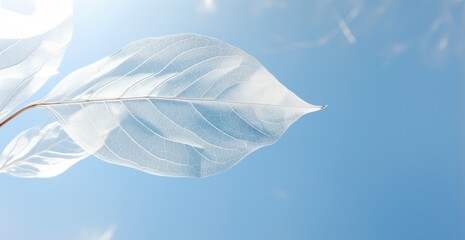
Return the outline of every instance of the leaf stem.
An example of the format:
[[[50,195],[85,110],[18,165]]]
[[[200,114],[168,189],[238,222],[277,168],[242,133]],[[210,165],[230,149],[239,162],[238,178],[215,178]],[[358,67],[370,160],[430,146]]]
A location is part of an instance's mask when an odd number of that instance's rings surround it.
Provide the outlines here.
[[[22,113],[28,110],[29,109],[37,107],[41,105],[40,103],[35,103],[26,106],[20,109],[10,116],[1,122],[0,123],[0,128],[2,127],[9,122],[18,116]]]

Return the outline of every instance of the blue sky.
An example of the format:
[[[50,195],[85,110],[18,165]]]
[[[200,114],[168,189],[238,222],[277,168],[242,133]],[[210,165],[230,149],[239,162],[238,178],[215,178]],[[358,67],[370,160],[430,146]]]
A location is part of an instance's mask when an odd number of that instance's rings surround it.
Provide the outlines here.
[[[465,0],[424,1],[358,0],[323,1],[242,0],[166,1],[157,0],[109,1],[75,0],[74,35],[59,72],[35,98],[43,96],[59,80],[74,70],[113,53],[128,43],[145,37],[187,32],[199,33],[221,39],[242,49],[254,56],[287,87],[309,103],[330,105],[325,111],[309,114],[294,124],[278,143],[252,154],[230,171],[204,179],[176,179],[153,176],[130,169],[105,163],[92,157],[79,163],[60,176],[49,179],[22,179],[0,175],[0,233],[2,239],[300,239],[336,240],[367,239],[465,239],[465,125],[464,107],[465,51]],[[52,118],[45,110],[31,110],[0,130],[0,149],[21,130]]]

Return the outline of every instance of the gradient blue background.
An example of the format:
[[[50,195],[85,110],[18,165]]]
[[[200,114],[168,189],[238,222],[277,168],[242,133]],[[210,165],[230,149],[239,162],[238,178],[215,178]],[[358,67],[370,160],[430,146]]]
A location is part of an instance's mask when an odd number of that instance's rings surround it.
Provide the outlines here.
[[[50,179],[22,179],[0,175],[0,239],[240,239],[391,240],[395,239],[450,240],[465,239],[465,116],[465,0],[402,1],[386,0],[291,1],[275,0],[230,1],[146,0],[117,1],[111,0],[76,0],[74,37],[58,74],[34,99],[44,95],[60,79],[72,71],[113,53],[128,43],[146,37],[185,32],[192,32],[216,37],[241,48],[256,57],[286,86],[309,103],[330,105],[326,110],[308,115],[293,125],[277,144],[257,151],[231,170],[217,176],[201,179],[186,179],[158,177],[102,162],[92,157],[79,163],[60,176]],[[31,110],[0,130],[0,148],[26,127],[42,123],[51,118],[45,110]]]

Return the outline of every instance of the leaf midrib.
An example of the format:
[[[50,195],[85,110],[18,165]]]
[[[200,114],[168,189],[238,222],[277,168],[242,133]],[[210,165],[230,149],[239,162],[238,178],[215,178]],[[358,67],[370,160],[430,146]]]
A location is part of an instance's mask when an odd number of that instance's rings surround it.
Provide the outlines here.
[[[159,100],[175,101],[190,102],[200,102],[226,104],[249,105],[253,106],[274,107],[278,108],[303,109],[309,110],[310,109],[322,110],[327,106],[314,106],[310,105],[308,107],[281,105],[261,103],[247,102],[225,101],[227,100],[209,99],[183,98],[152,96],[146,96],[144,97],[137,97],[115,98],[98,99],[84,100],[66,101],[56,102],[39,102],[28,105],[20,109],[9,117],[4,120],[0,123],[0,127],[4,126],[7,123],[18,116],[22,113],[30,109],[38,107],[44,107],[66,105],[93,103],[112,102],[131,101],[146,100],[150,99]]]
[[[309,107],[293,106],[273,104],[262,103],[250,102],[243,102],[212,99],[185,98],[169,97],[164,97],[156,96],[158,97],[150,96],[146,96],[144,97],[135,97],[113,98],[98,99],[82,100],[66,101],[56,102],[42,102],[36,103],[37,107],[42,107],[58,105],[67,105],[89,103],[109,102],[122,101],[132,101],[152,99],[157,100],[179,101],[184,102],[199,102],[214,103],[227,104],[250,105],[256,106],[275,107],[281,108],[302,109],[314,109],[311,104]],[[315,106],[315,108],[319,108],[321,109],[326,106]]]

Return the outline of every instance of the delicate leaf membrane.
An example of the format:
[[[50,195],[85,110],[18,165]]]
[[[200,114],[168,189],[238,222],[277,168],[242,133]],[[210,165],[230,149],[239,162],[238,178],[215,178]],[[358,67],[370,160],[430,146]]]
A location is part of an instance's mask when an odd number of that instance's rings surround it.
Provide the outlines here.
[[[115,54],[74,72],[60,82],[44,100],[48,107],[57,117],[69,136],[87,151],[108,162],[130,167],[152,174],[168,176],[205,176],[215,174],[230,168],[250,153],[261,147],[274,143],[292,123],[305,114],[323,108],[308,104],[284,87],[255,59],[239,49],[212,38],[193,34],[182,34],[163,37],[145,39],[131,44]]]
[[[49,78],[57,73],[57,69],[60,64],[66,48],[71,38],[72,30],[72,4],[71,0],[48,0],[44,1],[38,0],[0,0],[0,121],[17,106],[36,92]],[[13,5],[19,8],[19,11],[22,7],[27,8],[29,3],[32,7],[32,12],[29,14],[14,11],[6,7]]]
[[[5,149],[0,157],[0,172],[4,172],[17,177],[34,178],[42,178],[53,177],[62,173],[79,161],[87,157],[89,154],[76,144],[62,129],[58,121],[45,126],[29,129],[23,132],[13,139]]]

